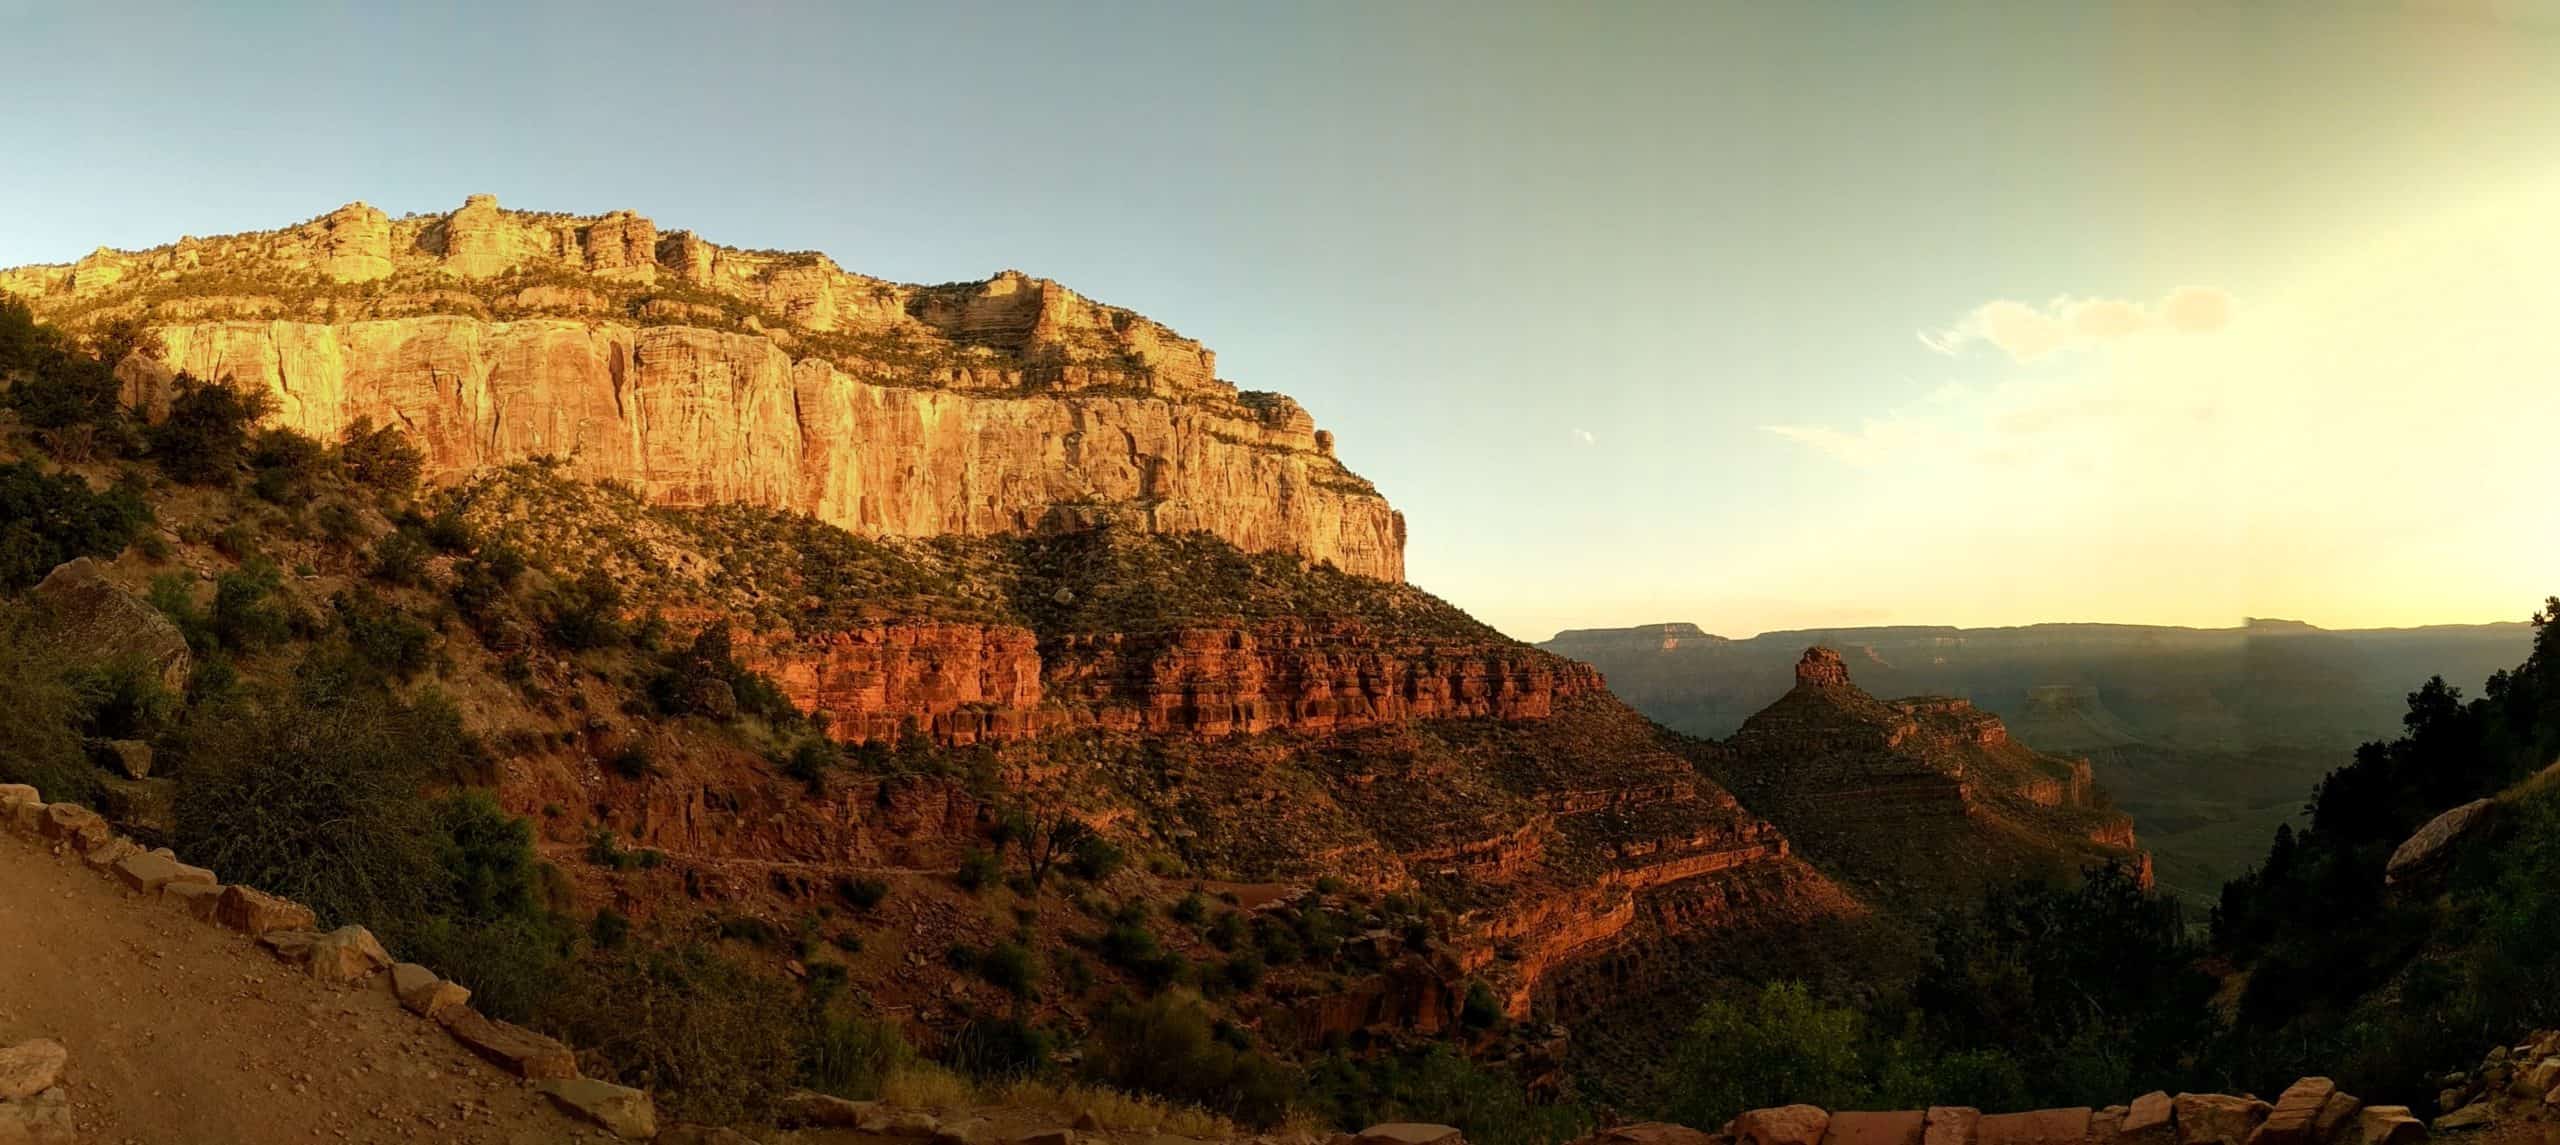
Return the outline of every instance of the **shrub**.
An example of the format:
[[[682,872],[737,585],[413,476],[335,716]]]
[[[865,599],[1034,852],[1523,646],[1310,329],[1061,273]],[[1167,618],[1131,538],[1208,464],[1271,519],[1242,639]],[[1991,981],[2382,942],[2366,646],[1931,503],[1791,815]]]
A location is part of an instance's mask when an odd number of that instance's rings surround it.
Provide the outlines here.
[[[554,586],[547,599],[550,615],[548,628],[552,638],[566,648],[583,650],[604,647],[621,642],[625,635],[620,613],[624,597],[618,584],[604,570],[590,566],[575,581]]]
[[[805,1028],[785,987],[700,946],[604,952],[578,962],[544,1010],[542,1023],[599,1060],[614,1080],[658,1094],[664,1115],[714,1124],[763,1116],[797,1075],[803,1056],[800,1040]]]
[[[634,740],[627,743],[608,759],[607,766],[615,773],[627,779],[642,779],[654,773],[656,768],[652,754],[644,741]]]
[[[372,546],[369,572],[371,576],[393,585],[412,586],[424,583],[427,575],[428,546],[418,535],[406,528],[385,535]]]
[[[1022,1020],[980,1018],[969,1023],[954,1037],[951,1049],[951,1064],[966,1074],[983,1079],[997,1080],[1026,1077],[1042,1070],[1055,1044],[1055,1038]]]
[[[84,758],[76,728],[83,707],[78,692],[61,676],[53,653],[33,634],[31,620],[21,609],[0,609],[0,781],[36,785],[45,801],[94,802],[96,775]]]
[[[1070,864],[1072,872],[1088,881],[1099,882],[1107,879],[1126,864],[1126,855],[1120,848],[1098,835],[1084,834],[1075,841]]]
[[[1480,1029],[1488,1028],[1498,1023],[1503,1016],[1499,1001],[1487,984],[1480,980],[1471,980],[1465,992],[1460,1016],[1463,1024],[1471,1028]]]
[[[308,499],[326,467],[326,452],[316,440],[289,428],[271,427],[257,432],[250,440],[248,460],[254,472],[252,491],[259,497],[278,504],[293,505]]]
[[[590,926],[590,935],[596,947],[601,950],[611,951],[620,949],[625,945],[631,930],[631,924],[628,918],[612,908],[602,908],[593,916]]]
[[[183,374],[175,381],[168,415],[146,433],[154,459],[171,478],[190,484],[229,484],[248,452],[250,428],[273,409],[271,399],[263,393],[250,393],[224,383],[206,383]]]
[[[880,879],[868,877],[850,877],[839,880],[836,891],[845,901],[860,910],[867,911],[874,909],[887,897],[889,887]]]
[[[916,1064],[916,1056],[895,1025],[866,1017],[835,1018],[820,1014],[814,1016],[801,1060],[800,1079],[812,1089],[850,1099],[865,1100],[880,1097],[883,1084],[894,1071]]]
[[[344,641],[358,664],[385,679],[405,682],[424,669],[429,661],[435,635],[425,624],[374,596],[370,591],[360,590],[338,594],[332,602]]]
[[[82,733],[93,738],[146,740],[158,736],[176,717],[180,699],[165,688],[156,670],[143,660],[128,656],[74,669],[65,677],[78,696]]]
[[[1203,922],[1207,915],[1207,901],[1199,892],[1192,891],[1176,902],[1171,911],[1171,917],[1180,922],[1196,926]]]
[[[1671,1112],[1683,1124],[1719,1125],[1746,1110],[1797,1102],[1832,1108],[1857,1108],[1866,1095],[1865,1072],[1859,1053],[1864,1023],[1855,1011],[1822,1003],[1798,983],[1771,983],[1756,994],[1739,999],[1718,999],[1706,1005],[1690,1025],[1664,1070],[1665,1090],[1674,1095]]]
[[[974,893],[1001,878],[1002,872],[1001,860],[992,854],[972,847],[963,857],[954,875],[955,882],[963,889]]]
[[[180,850],[231,879],[305,902],[325,920],[362,922],[383,929],[405,920],[424,918],[446,905],[431,805],[419,795],[422,785],[460,767],[465,741],[454,709],[432,698],[413,706],[374,688],[333,695],[329,681],[298,681],[296,686],[202,720],[185,738],[181,755],[188,781],[177,792],[176,825]]]
[[[1018,998],[1029,998],[1036,993],[1042,970],[1038,957],[1024,945],[1009,941],[996,943],[979,958],[976,969],[986,980]]]
[[[340,464],[351,479],[388,493],[406,495],[414,491],[423,471],[424,452],[409,441],[406,434],[397,426],[374,427],[369,418],[359,417],[344,430],[339,448]]]
[[[153,517],[135,485],[123,482],[105,494],[96,494],[78,474],[45,475],[31,462],[0,463],[0,590],[15,591],[35,584],[60,563],[82,556],[112,559],[149,525]]]
[[[1297,1082],[1288,1069],[1263,1055],[1231,1046],[1216,1037],[1208,1013],[1198,999],[1185,995],[1168,995],[1147,1001],[1114,1005],[1104,1012],[1087,1047],[1088,1071],[1095,1081],[1195,1104],[1237,1120],[1267,1126],[1284,1116]]]
[[[214,597],[202,623],[213,647],[249,654],[282,642],[290,635],[292,623],[282,604],[274,599],[282,585],[281,572],[273,561],[260,557],[216,577]]]

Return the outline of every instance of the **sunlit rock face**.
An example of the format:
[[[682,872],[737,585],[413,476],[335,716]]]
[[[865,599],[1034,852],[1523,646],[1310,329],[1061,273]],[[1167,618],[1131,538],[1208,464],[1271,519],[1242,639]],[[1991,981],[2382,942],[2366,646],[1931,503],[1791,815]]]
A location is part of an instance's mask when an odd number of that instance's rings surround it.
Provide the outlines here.
[[[922,288],[848,273],[823,256],[727,249],[626,211],[587,216],[508,211],[486,195],[448,214],[396,218],[358,202],[291,229],[183,241],[143,252],[98,251],[76,264],[0,270],[0,289],[26,298],[42,317],[76,328],[131,317],[159,334],[158,353],[124,363],[129,400],[158,409],[178,372],[270,392],[282,423],[327,439],[358,419],[408,428],[429,451],[431,477],[449,480],[486,466],[539,456],[560,457],[577,476],[623,481],[667,505],[739,501],[805,512],[867,536],[987,535],[1074,527],[1107,518],[1165,532],[1205,531],[1250,551],[1283,551],[1378,579],[1403,578],[1402,515],[1333,456],[1332,440],[1288,397],[1243,391],[1217,378],[1213,353],[1151,320],[1012,270],[974,283]]]

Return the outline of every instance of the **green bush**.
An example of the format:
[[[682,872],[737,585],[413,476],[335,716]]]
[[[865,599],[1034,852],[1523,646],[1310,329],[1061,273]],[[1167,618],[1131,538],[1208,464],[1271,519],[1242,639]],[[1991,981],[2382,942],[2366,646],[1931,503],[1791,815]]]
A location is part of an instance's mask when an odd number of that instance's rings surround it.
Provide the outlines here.
[[[802,1063],[804,1023],[789,991],[781,984],[700,946],[649,949],[636,946],[582,958],[543,1009],[541,1023],[603,1064],[605,1075],[623,1084],[650,1090],[660,1098],[662,1116],[715,1123],[762,1117],[792,1083]]]
[[[1673,1096],[1669,1116],[1681,1124],[1717,1126],[1750,1109],[1800,1102],[1830,1108],[1859,1108],[1870,1090],[1862,1056],[1863,1020],[1855,1010],[1822,1003],[1798,983],[1771,983],[1752,996],[1708,1002],[1688,1028],[1664,1069],[1664,1089]]]
[[[1462,1130],[1467,1141],[1495,1145],[1543,1145],[1582,1136],[1594,1123],[1590,1112],[1571,1102],[1535,1102],[1517,1078],[1492,1067],[1480,1065],[1443,1045],[1419,1053],[1377,1056],[1360,1062],[1336,1053],[1315,1064],[1306,1083],[1304,1100],[1311,1110],[1337,1128],[1357,1129],[1380,1122],[1409,1121],[1452,1125]]]
[[[894,1024],[864,1016],[838,1018],[815,1013],[804,1046],[799,1078],[811,1089],[850,1099],[865,1100],[878,1098],[881,1085],[891,1072],[914,1063],[917,1056]]]
[[[386,535],[374,543],[370,555],[369,575],[393,585],[412,586],[424,583],[427,577],[428,545],[419,535],[407,529],[401,529]]]
[[[1502,1011],[1499,1001],[1487,984],[1479,980],[1471,980],[1465,992],[1460,1015],[1462,1023],[1470,1028],[1481,1029],[1488,1028],[1501,1021]]]
[[[1003,874],[1001,860],[989,852],[972,848],[963,857],[954,875],[955,882],[963,889],[974,893],[999,880]]]
[[[248,460],[254,474],[251,486],[253,493],[265,500],[284,505],[298,505],[311,497],[317,484],[327,469],[327,453],[318,441],[289,428],[272,427],[256,432],[249,443]]]
[[[171,478],[190,484],[227,485],[233,480],[248,453],[251,428],[272,409],[272,400],[263,393],[251,393],[223,383],[207,383],[182,374],[175,381],[168,415],[145,433],[154,459]]]
[[[1298,1082],[1289,1069],[1261,1054],[1233,1046],[1217,1037],[1210,1015],[1196,997],[1170,993],[1144,1002],[1117,1003],[1104,1011],[1087,1046],[1087,1070],[1094,1081],[1197,1105],[1252,1125],[1267,1126],[1285,1116]]]
[[[32,618],[19,608],[0,606],[0,782],[34,784],[45,801],[94,802],[97,776],[84,757],[78,732],[84,706],[79,692],[64,679],[55,653],[35,635]]]
[[[15,591],[34,585],[59,564],[83,556],[112,559],[153,522],[152,514],[134,484],[120,484],[104,494],[94,493],[85,480],[73,472],[47,476],[31,462],[0,463],[0,590]]]
[[[837,890],[840,897],[859,910],[870,911],[879,905],[887,896],[889,889],[886,883],[880,879],[868,877],[849,877],[838,881]]]
[[[303,901],[328,922],[356,921],[385,930],[405,920],[426,918],[443,906],[432,809],[421,788],[461,768],[466,744],[455,710],[433,697],[414,705],[373,688],[332,695],[329,681],[305,680],[197,722],[184,738],[181,759],[188,781],[177,791],[177,847],[193,861],[223,872],[225,878]]]
[[[398,426],[374,427],[369,418],[359,417],[344,430],[339,448],[339,462],[351,479],[385,492],[404,496],[414,491],[423,472],[424,454]]]
[[[1026,946],[1005,940],[997,943],[978,958],[976,970],[986,980],[1018,998],[1031,998],[1036,992],[1043,969],[1037,956]]]

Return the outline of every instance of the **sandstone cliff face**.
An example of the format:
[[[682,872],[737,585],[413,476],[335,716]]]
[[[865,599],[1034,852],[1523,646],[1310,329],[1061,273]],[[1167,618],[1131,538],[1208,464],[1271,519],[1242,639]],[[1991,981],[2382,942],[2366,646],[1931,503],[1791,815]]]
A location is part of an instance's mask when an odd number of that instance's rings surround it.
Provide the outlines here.
[[[915,733],[954,747],[1087,728],[1212,738],[1275,731],[1322,733],[1428,719],[1484,717],[1507,720],[1545,718],[1560,701],[1604,691],[1596,670],[1521,646],[1495,643],[1391,640],[1339,626],[1291,623],[1087,635],[1046,644],[1023,625],[887,620],[853,629],[767,640],[750,638],[747,655],[803,709],[824,714],[831,734],[850,742],[891,741]]]
[[[1164,532],[1205,531],[1250,551],[1284,551],[1379,579],[1401,579],[1405,523],[1380,495],[1332,456],[1331,438],[1285,396],[1243,393],[1215,376],[1214,354],[1153,322],[1015,272],[952,287],[910,287],[846,273],[822,256],[731,251],[624,212],[594,218],[507,212],[480,196],[449,215],[393,220],[360,203],[289,230],[194,241],[137,253],[101,251],[74,265],[0,271],[0,285],[61,323],[136,316],[160,334],[160,354],[125,363],[129,401],[156,409],[178,371],[274,394],[282,423],[327,440],[358,418],[405,427],[423,442],[439,480],[525,457],[558,456],[580,477],[623,481],[667,505],[741,501],[807,513],[870,536],[983,535],[1075,527],[1105,516]]]

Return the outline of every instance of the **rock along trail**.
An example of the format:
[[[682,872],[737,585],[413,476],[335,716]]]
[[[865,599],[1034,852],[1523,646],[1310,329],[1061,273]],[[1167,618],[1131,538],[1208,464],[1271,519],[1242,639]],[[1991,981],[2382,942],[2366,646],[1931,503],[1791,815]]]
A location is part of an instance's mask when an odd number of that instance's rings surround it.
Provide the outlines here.
[[[81,1142],[145,1145],[263,1145],[299,1142],[444,1142],[509,1145],[604,1139],[602,1131],[568,1120],[533,1089],[473,1057],[432,1023],[403,1011],[380,974],[364,986],[326,985],[266,954],[243,935],[195,921],[178,902],[139,898],[67,857],[57,858],[35,840],[0,831],[0,1047],[39,1037],[61,1042],[70,1052],[61,1076]]]

